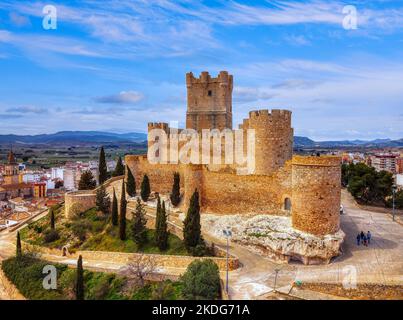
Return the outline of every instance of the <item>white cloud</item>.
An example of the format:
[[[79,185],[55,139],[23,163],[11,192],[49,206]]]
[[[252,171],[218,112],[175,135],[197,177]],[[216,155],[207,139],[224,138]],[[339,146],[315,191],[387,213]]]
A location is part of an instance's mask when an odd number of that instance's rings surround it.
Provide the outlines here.
[[[95,98],[94,100],[99,103],[114,104],[136,104],[144,99],[144,95],[143,94],[136,91],[123,91],[118,94],[100,97]]]

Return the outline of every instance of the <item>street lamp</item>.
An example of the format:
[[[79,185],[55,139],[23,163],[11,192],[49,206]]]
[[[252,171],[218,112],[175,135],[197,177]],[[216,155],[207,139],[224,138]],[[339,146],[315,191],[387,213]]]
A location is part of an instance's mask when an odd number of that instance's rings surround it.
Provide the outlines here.
[[[397,186],[394,184],[393,183],[392,190],[392,202],[393,208],[392,206],[393,210],[392,213],[393,221],[395,221],[395,197],[397,189]]]
[[[226,291],[228,295],[229,293],[229,239],[232,235],[232,234],[231,230],[227,229],[224,229],[223,232],[227,239],[226,257]]]

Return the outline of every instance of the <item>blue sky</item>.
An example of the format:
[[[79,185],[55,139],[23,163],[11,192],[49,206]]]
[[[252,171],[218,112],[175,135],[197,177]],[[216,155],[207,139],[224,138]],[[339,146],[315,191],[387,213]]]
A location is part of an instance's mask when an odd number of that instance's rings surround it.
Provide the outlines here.
[[[34,134],[70,130],[136,131],[144,132],[149,121],[178,121],[182,125],[185,119],[186,101],[185,73],[192,70],[195,75],[207,69],[213,76],[221,70],[227,70],[234,75],[234,125],[240,123],[250,110],[280,108],[292,110],[295,133],[318,140],[343,139],[403,138],[403,1],[239,1],[142,0],[66,1],[13,1],[1,0],[0,7],[0,134]],[[42,25],[44,5],[53,4],[57,10],[57,30],[45,30]],[[346,30],[343,26],[345,5],[354,5],[357,10],[357,29]]]

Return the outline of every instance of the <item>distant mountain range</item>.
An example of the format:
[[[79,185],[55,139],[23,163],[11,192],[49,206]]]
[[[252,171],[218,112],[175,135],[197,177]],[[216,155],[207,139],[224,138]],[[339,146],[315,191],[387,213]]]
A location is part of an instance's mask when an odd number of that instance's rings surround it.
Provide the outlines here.
[[[113,143],[136,142],[143,142],[147,140],[147,135],[142,133],[126,133],[122,134],[96,131],[64,131],[53,134],[29,135],[0,135],[0,143],[25,144],[44,144],[61,143],[65,144],[72,143]]]
[[[147,135],[143,133],[132,132],[123,134],[97,131],[64,131],[53,134],[29,135],[0,135],[0,143],[5,144],[55,144],[57,143],[64,144],[111,143],[140,143],[147,140]],[[311,148],[320,147],[324,148],[363,147],[403,147],[403,139],[398,140],[384,139],[378,139],[370,141],[360,140],[328,141],[323,141],[317,142],[306,137],[296,136],[294,138],[294,146],[297,148]]]
[[[301,148],[313,147],[332,148],[362,147],[368,148],[369,147],[403,147],[403,139],[396,140],[386,139],[377,139],[368,141],[364,140],[353,140],[331,141],[323,141],[317,142],[310,139],[306,137],[294,136],[294,147]]]

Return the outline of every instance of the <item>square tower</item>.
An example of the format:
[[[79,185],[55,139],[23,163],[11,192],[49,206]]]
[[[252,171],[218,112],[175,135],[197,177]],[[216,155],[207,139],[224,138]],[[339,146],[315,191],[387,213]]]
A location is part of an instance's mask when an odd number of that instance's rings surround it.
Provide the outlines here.
[[[226,128],[232,129],[232,102],[233,80],[233,76],[229,75],[227,71],[221,71],[217,78],[212,78],[208,72],[202,72],[199,78],[195,78],[192,72],[186,74],[187,94],[187,102],[186,129],[194,129],[198,131],[205,129],[217,129],[222,130]]]

